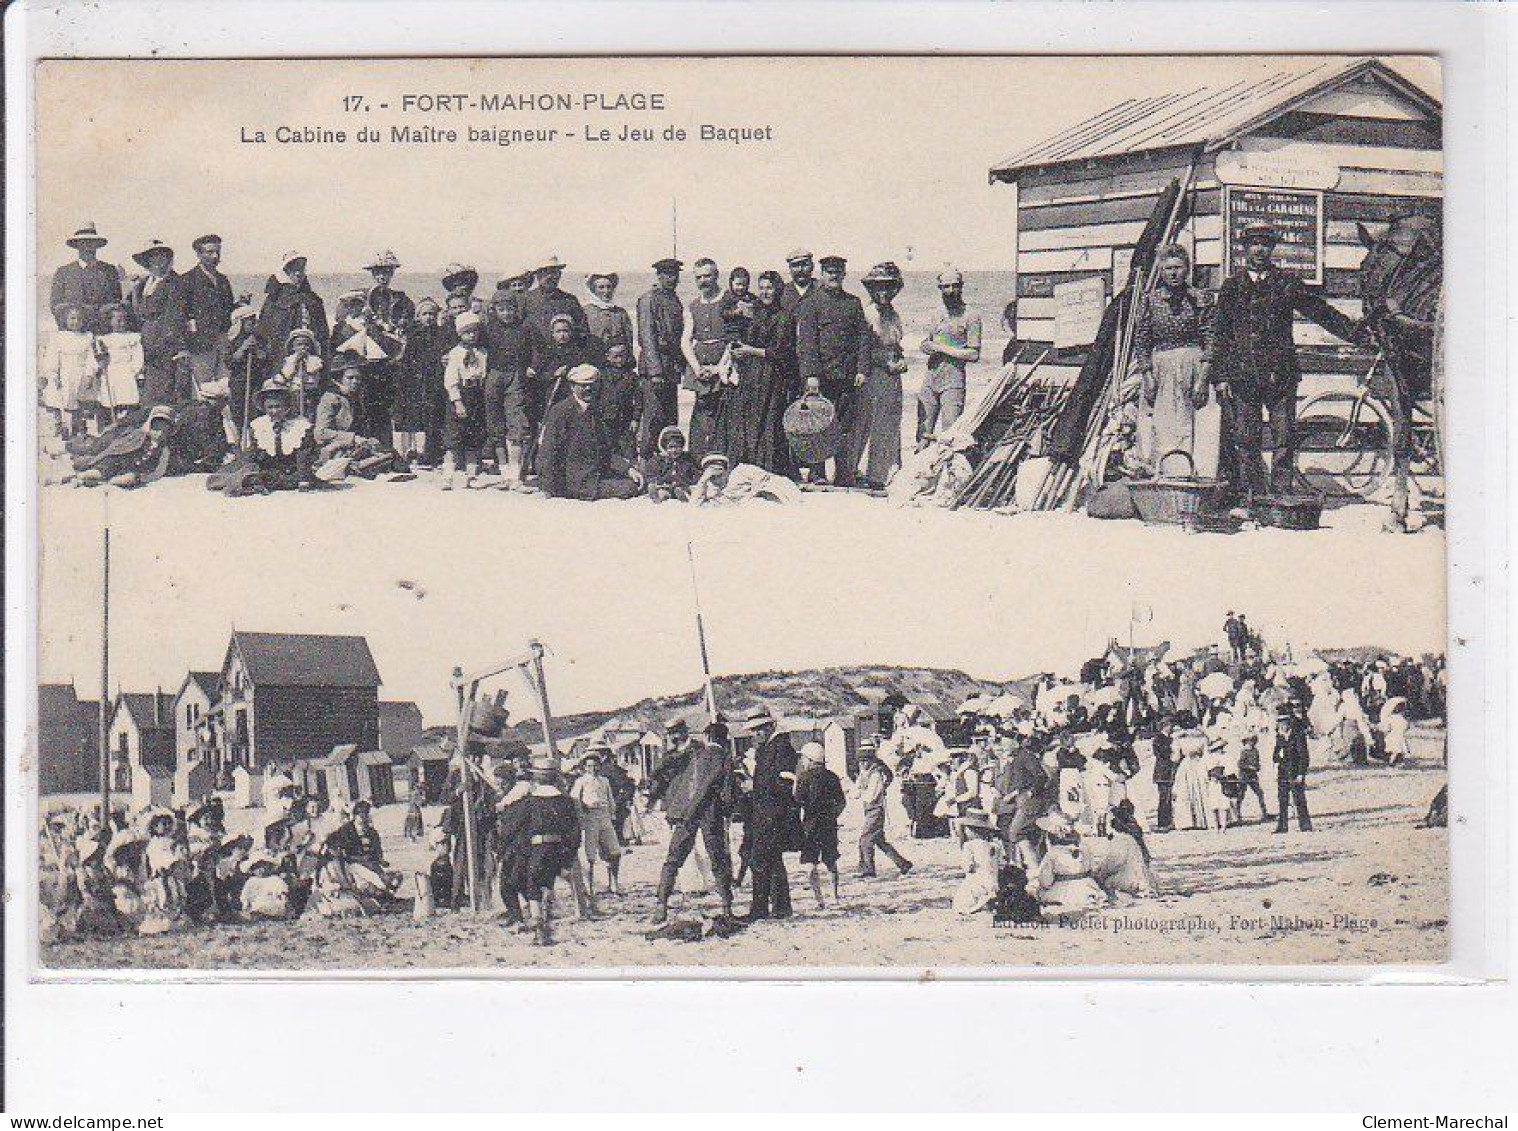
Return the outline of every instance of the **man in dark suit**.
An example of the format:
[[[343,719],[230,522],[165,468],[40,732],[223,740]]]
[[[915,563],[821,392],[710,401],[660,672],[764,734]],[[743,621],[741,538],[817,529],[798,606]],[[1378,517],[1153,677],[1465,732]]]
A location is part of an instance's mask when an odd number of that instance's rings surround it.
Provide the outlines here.
[[[206,234],[191,242],[198,260],[196,265],[180,275],[182,294],[187,316],[187,344],[191,377],[198,393],[215,382],[228,380],[231,344],[226,337],[235,303],[231,282],[219,271],[222,243],[220,235]]]
[[[847,266],[842,256],[824,256],[820,261],[823,274],[821,285],[798,304],[796,311],[800,371],[808,391],[820,391],[836,408],[840,436],[848,436],[855,430],[859,388],[864,384],[874,341],[859,297],[842,290]],[[835,485],[852,486],[855,471],[846,459],[835,460]],[[813,468],[813,478],[820,478],[821,467]]]
[[[1295,468],[1295,411],[1300,373],[1292,331],[1294,314],[1301,314],[1342,339],[1355,340],[1361,335],[1357,323],[1332,307],[1317,291],[1308,288],[1296,273],[1273,266],[1272,253],[1279,236],[1269,224],[1254,221],[1244,226],[1245,267],[1224,281],[1217,299],[1209,369],[1211,382],[1219,389],[1224,409],[1226,431],[1232,445],[1235,464],[1224,473],[1234,489],[1255,498],[1268,493],[1263,456],[1265,422],[1268,417],[1272,455],[1268,491],[1278,496],[1292,491]]]
[[[654,262],[656,281],[653,287],[638,299],[636,306],[638,351],[637,365],[641,398],[636,456],[644,462],[652,461],[656,453],[657,436],[664,427],[677,424],[678,414],[678,392],[685,365],[682,349],[685,323],[684,307],[677,294],[683,262],[671,256]]]
[[[1290,806],[1295,803],[1299,829],[1304,832],[1313,831],[1306,798],[1305,781],[1310,759],[1307,738],[1306,722],[1298,713],[1292,702],[1288,701],[1277,709],[1275,744],[1273,759],[1277,769],[1278,815],[1274,832],[1279,834],[1288,832],[1288,815]]]
[[[593,405],[594,388],[599,372],[593,365],[579,365],[568,371],[567,379],[571,395],[558,401],[549,409],[544,421],[538,464],[541,486],[549,496],[590,501],[611,498],[630,498],[640,493],[642,480],[638,471],[613,454]]]
[[[84,225],[64,242],[76,251],[77,261],[63,265],[55,272],[51,285],[50,306],[60,329],[64,328],[64,311],[71,305],[80,305],[84,314],[84,329],[99,334],[110,330],[103,314],[104,308],[122,302],[122,277],[118,267],[98,259],[98,252],[109,240],[99,235],[93,222]]]
[[[788,918],[793,910],[783,853],[799,849],[800,815],[794,792],[799,757],[788,736],[775,733],[775,721],[765,708],[757,704],[741,714],[737,722],[753,735],[756,752],[748,831],[751,846],[752,896],[747,919]]]
[[[657,890],[657,906],[652,920],[656,925],[666,921],[668,900],[673,892],[680,869],[695,846],[698,837],[702,839],[715,877],[724,917],[732,918],[732,865],[728,839],[728,822],[734,809],[735,795],[727,726],[713,720],[702,737],[666,763],[671,770],[661,775],[657,786],[670,828],[670,839]]]
[[[797,316],[797,309],[803,300],[816,292],[818,288],[814,275],[815,262],[811,251],[799,248],[788,253],[786,261],[791,280],[781,291],[778,301],[782,308],[794,318]]]

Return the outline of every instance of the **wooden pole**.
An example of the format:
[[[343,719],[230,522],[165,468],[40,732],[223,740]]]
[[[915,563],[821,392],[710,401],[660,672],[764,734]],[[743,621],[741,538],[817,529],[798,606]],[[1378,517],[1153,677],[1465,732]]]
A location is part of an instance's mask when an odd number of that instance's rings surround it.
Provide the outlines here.
[[[698,642],[701,662],[703,670],[705,706],[711,721],[715,722],[717,718],[717,709],[712,675],[704,626],[704,622],[691,540],[687,537],[687,552],[692,584]]]
[[[477,680],[458,688],[459,704],[457,747],[460,764],[460,779],[459,786],[464,828],[467,880],[471,909],[477,913],[481,907],[477,879],[475,832],[472,805],[473,789],[468,757],[468,738],[478,684]]]
[[[98,730],[99,752],[99,781],[103,833],[110,834],[111,793],[112,781],[109,741],[109,629],[110,603],[110,529],[107,522],[103,532],[103,578],[102,601],[101,674]]]
[[[543,663],[544,649],[540,642],[534,640],[530,646],[533,683],[539,703],[541,725],[547,753],[557,761],[558,755],[554,739],[551,709],[547,689]]]

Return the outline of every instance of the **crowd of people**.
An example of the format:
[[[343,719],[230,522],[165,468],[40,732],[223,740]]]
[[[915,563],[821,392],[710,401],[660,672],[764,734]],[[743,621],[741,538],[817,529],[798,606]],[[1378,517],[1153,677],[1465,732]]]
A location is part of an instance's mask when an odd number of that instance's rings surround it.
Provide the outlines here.
[[[710,257],[694,262],[695,296],[678,293],[685,264],[672,256],[653,263],[656,283],[629,308],[618,301],[619,275],[609,270],[586,274],[584,301],[562,287],[566,264],[550,255],[482,293],[477,269],[452,263],[442,273],[440,298],[414,298],[393,286],[400,260],[386,249],[363,265],[374,285],[343,293],[331,317],[308,279],[308,255],[288,251],[257,305],[220,271],[223,239],[208,233],[191,242],[196,263],[176,274],[174,249],[154,239],[131,256],[143,273],[125,286],[122,270],[99,257],[107,238],[87,224],[65,241],[78,255],[52,277],[51,310],[56,323],[40,368],[42,403],[77,482],[137,486],[176,471],[212,471],[210,486],[233,495],[318,487],[350,476],[412,478],[419,468],[438,468],[442,487],[538,488],[551,495],[580,499],[651,497],[730,502],[756,496],[786,499],[798,481],[882,488],[902,464],[903,373],[908,369],[902,320],[892,303],[905,283],[895,263],[878,263],[862,277],[867,301],[847,290],[844,258],[797,249],[786,257],[785,271],[722,270]],[[917,347],[928,367],[916,407],[920,442],[945,433],[965,409],[966,367],[981,358],[981,318],[965,306],[962,274],[950,267],[937,277],[943,310]],[[785,412],[808,393],[825,398],[833,415],[835,455],[799,467],[785,430]],[[692,406],[680,421],[681,389]]]
[[[467,758],[453,758],[440,809],[429,826],[415,782],[403,836],[426,843],[428,866],[409,878],[391,866],[366,800],[333,809],[276,772],[265,782],[269,811],[260,835],[227,836],[223,800],[101,819],[98,809],[55,810],[42,829],[51,937],[166,932],[194,923],[367,915],[411,905],[419,915],[486,902],[541,944],[551,943],[555,887],[563,880],[582,919],[602,917],[601,895],[622,898],[621,859],[646,841],[652,813],[661,810],[668,832],[652,910],[651,932],[736,931],[742,924],[793,915],[790,855],[798,854],[817,908],[843,899],[841,825],[852,806],[858,821],[853,873],[861,883],[877,881],[879,855],[905,877],[915,865],[889,836],[889,814],[905,813],[914,838],[942,834],[954,838],[963,871],[949,903],[962,915],[988,912],[1008,922],[1062,921],[1157,894],[1152,838],[1180,830],[1222,832],[1248,821],[1273,822],[1277,834],[1313,831],[1307,788],[1312,770],[1342,763],[1398,765],[1408,759],[1411,724],[1445,717],[1444,659],[1351,654],[1295,660],[1270,653],[1242,615],[1228,613],[1225,645],[1172,659],[1162,650],[1112,648],[1067,680],[1048,675],[964,702],[951,720],[935,723],[923,707],[893,693],[880,705],[878,733],[860,740],[847,782],[829,766],[820,743],[800,744],[762,703],[714,717],[666,719],[667,753],[646,781],[635,782],[604,745],[592,744],[573,764],[519,746],[504,753],[487,732],[471,732]],[[668,920],[676,890],[699,902],[709,892],[718,902],[698,919]],[[747,883],[749,906],[739,915],[734,894]]]

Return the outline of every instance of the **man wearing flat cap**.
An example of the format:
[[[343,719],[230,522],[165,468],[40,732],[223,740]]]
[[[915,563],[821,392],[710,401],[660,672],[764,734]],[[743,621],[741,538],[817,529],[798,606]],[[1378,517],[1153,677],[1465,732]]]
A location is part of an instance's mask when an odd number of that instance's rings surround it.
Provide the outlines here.
[[[825,256],[819,261],[824,276],[816,291],[797,304],[798,353],[801,375],[809,390],[820,391],[836,408],[841,435],[847,437],[857,429],[858,391],[866,381],[874,340],[859,297],[842,290],[848,264],[841,256]],[[853,486],[855,471],[846,458],[835,459],[834,485]],[[822,466],[812,468],[813,479],[822,478]]]
[[[1233,459],[1222,475],[1235,491],[1254,497],[1292,493],[1295,470],[1295,412],[1300,373],[1293,334],[1293,316],[1299,313],[1347,342],[1358,339],[1358,324],[1331,306],[1317,290],[1308,287],[1296,273],[1276,267],[1271,260],[1278,234],[1270,224],[1256,221],[1243,227],[1244,266],[1223,282],[1216,301],[1209,366],[1209,378],[1221,395],[1225,426],[1225,452],[1231,444]],[[1263,456],[1267,418],[1272,456],[1268,483]]]
[[[94,223],[86,223],[64,242],[76,253],[76,260],[60,267],[52,278],[50,305],[59,329],[63,329],[66,308],[78,305],[84,316],[83,329],[98,334],[110,331],[103,312],[106,308],[122,301],[122,276],[119,268],[98,258],[99,250],[109,241],[99,234]]]
[[[677,293],[683,262],[674,258],[663,258],[654,263],[655,283],[636,303],[638,352],[637,365],[641,403],[638,422],[637,457],[646,464],[656,456],[656,439],[663,429],[677,423],[679,386],[685,367],[682,345],[685,325],[684,308]]]
[[[785,258],[790,281],[783,289],[778,300],[781,306],[793,319],[797,317],[797,308],[802,301],[817,290],[817,284],[814,277],[815,265],[814,257],[809,250],[798,248],[791,251]]]
[[[641,492],[641,474],[626,461],[614,455],[599,414],[595,410],[593,390],[600,374],[594,365],[581,364],[568,371],[567,378],[570,394],[550,406],[544,420],[537,460],[540,485],[550,497],[589,501],[632,498]]]
[[[179,276],[187,319],[187,343],[191,378],[199,395],[207,397],[219,388],[224,396],[229,390],[231,344],[226,334],[231,324],[231,314],[236,304],[230,281],[219,269],[222,247],[222,238],[214,233],[197,237],[191,244],[198,262]]]

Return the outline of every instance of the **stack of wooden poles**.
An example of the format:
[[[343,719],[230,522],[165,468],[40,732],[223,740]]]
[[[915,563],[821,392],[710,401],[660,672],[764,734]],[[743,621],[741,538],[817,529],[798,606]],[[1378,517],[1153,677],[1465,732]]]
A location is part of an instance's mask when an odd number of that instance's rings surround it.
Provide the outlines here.
[[[1069,390],[1031,380],[1050,351],[1045,350],[1025,373],[1018,375],[1010,371],[986,399],[987,411],[1006,412],[1010,406],[1013,416],[1011,424],[996,438],[989,451],[953,502],[951,508],[991,509],[1005,505],[1012,499],[1020,465],[1026,456],[1039,454],[1048,430],[1058,418]]]
[[[1076,464],[1056,464],[1051,468],[1037,494],[1034,510],[1073,510],[1103,481],[1119,431],[1113,426],[1130,361],[1141,296],[1153,285],[1161,248],[1174,241],[1189,216],[1188,198],[1195,175],[1195,165],[1189,168],[1165,220],[1160,239],[1149,247],[1144,259],[1135,254],[1127,286],[1113,301],[1127,300],[1118,325],[1113,362],[1086,425],[1081,457]]]

